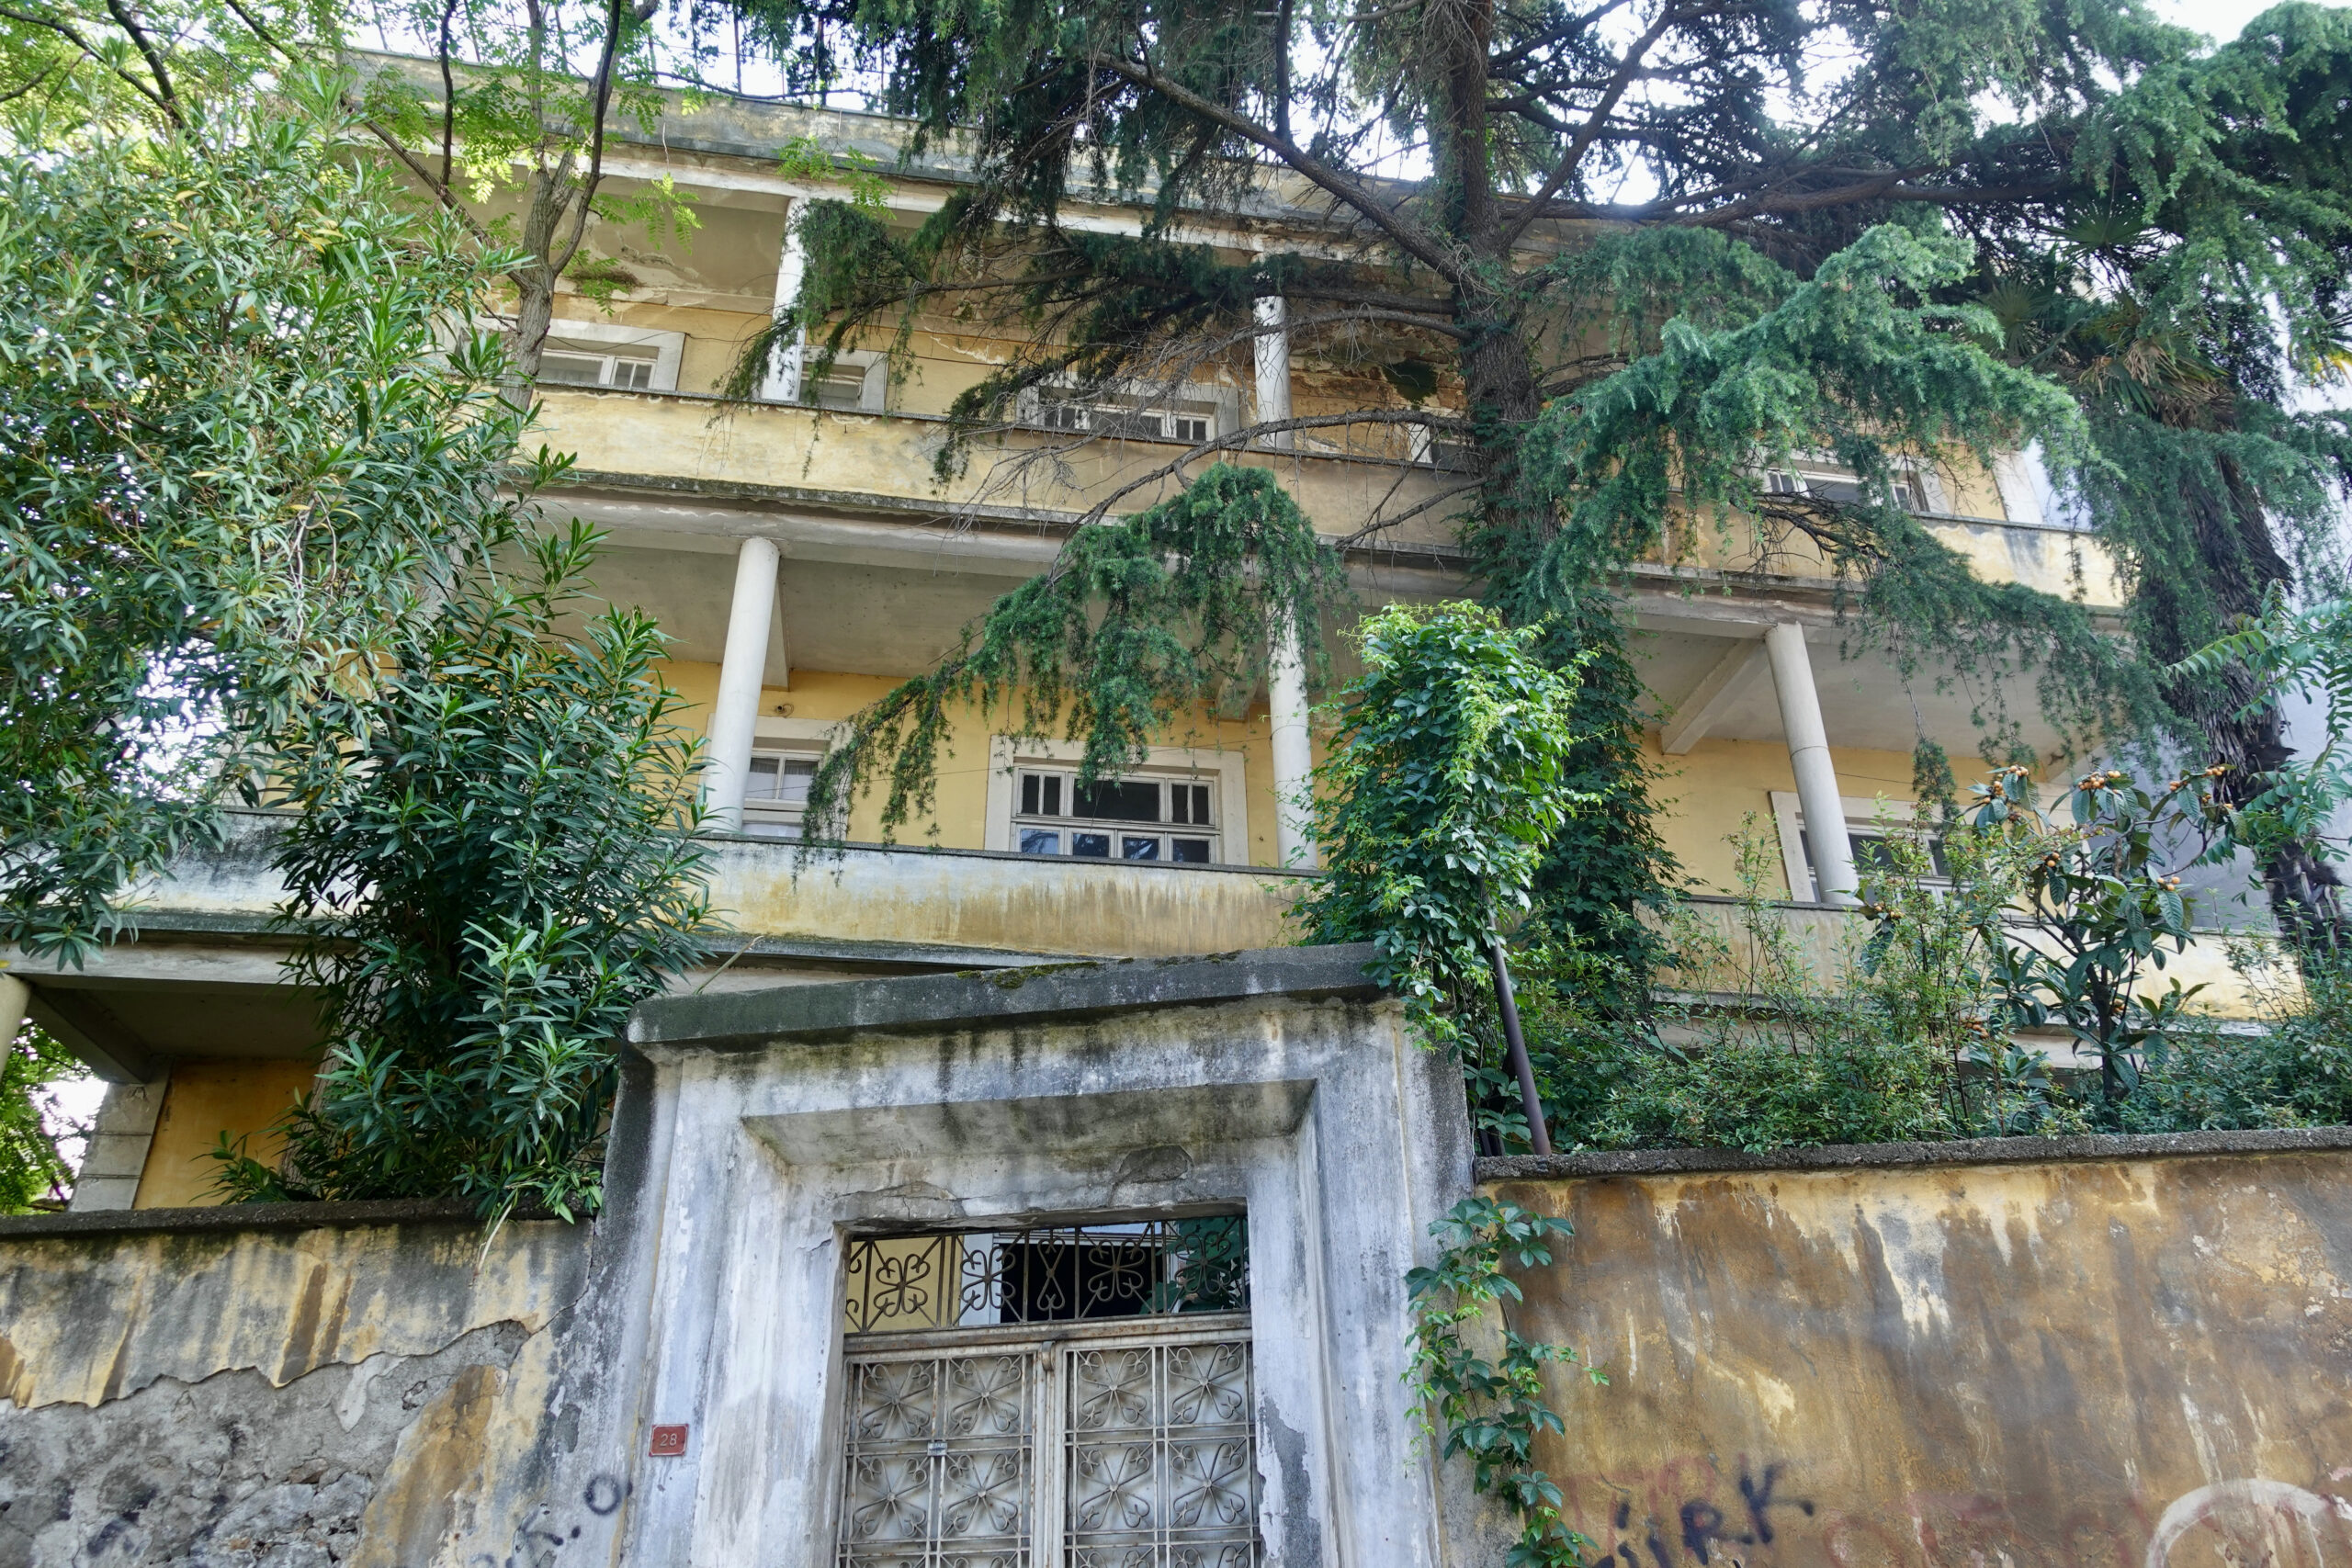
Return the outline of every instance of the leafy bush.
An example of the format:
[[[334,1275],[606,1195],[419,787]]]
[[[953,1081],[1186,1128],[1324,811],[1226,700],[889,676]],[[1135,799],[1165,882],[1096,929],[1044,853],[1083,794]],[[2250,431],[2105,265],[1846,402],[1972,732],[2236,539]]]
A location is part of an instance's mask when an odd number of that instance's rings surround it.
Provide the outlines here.
[[[223,1144],[219,1185],[232,1199],[470,1196],[492,1214],[527,1201],[569,1216],[601,1201],[598,1143],[618,1074],[615,1043],[631,1007],[699,956],[710,926],[692,789],[695,746],[671,722],[681,699],[658,676],[664,637],[637,613],[598,614],[574,637],[560,625],[578,604],[597,535],[579,524],[528,547],[534,573],[474,573],[432,628],[404,640],[390,671],[318,705],[287,748],[288,796],[299,807],[277,859],[290,891],[280,920],[299,933],[292,971],[322,995],[329,1053],[313,1100],[284,1120],[287,1155],[275,1171]]]
[[[435,581],[511,526],[513,503],[496,483],[526,420],[497,396],[504,358],[491,335],[450,333],[485,310],[511,259],[472,249],[454,216],[420,209],[379,158],[350,155],[349,128],[257,114],[163,138],[112,136],[0,161],[0,939],[78,964],[133,921],[124,890],[187,848],[218,840],[224,807],[259,787],[269,770],[266,738],[308,705],[337,670],[379,657],[427,611]]]
[[[1329,872],[1299,911],[1313,942],[1372,942],[1376,953],[1369,973],[1403,997],[1423,1043],[1456,1053],[1471,1082],[1474,1118],[1501,1136],[1525,1138],[1526,1118],[1500,1090],[1505,1077],[1492,997],[1488,938],[1525,910],[1547,842],[1583,799],[1566,782],[1576,673],[1554,671],[1536,655],[1544,628],[1508,628],[1486,607],[1455,602],[1433,606],[1393,606],[1365,620],[1358,634],[1365,673],[1340,694],[1338,728],[1316,778],[1316,832]]]
[[[87,1135],[90,1129],[66,1118],[52,1086],[62,1080],[86,1079],[88,1068],[37,1026],[27,1021],[0,1059],[0,1213],[18,1214],[33,1212],[40,1202],[60,1203],[70,1191],[75,1174],[57,1148],[61,1139]]]

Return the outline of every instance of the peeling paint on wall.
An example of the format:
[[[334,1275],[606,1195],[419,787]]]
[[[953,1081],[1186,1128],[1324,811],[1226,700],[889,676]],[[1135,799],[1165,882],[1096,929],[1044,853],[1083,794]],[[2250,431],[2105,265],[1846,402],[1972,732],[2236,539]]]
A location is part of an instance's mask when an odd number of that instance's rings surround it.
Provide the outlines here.
[[[2283,1567],[2352,1564],[2352,1157],[2334,1153],[1833,1172],[1747,1172],[1501,1183],[1493,1195],[1572,1220],[1577,1235],[1534,1278],[1515,1327],[1585,1349],[1611,1374],[1609,1387],[1561,1389],[1571,1436],[1543,1453],[1576,1522],[1619,1568],[1787,1564],[1827,1568]]]

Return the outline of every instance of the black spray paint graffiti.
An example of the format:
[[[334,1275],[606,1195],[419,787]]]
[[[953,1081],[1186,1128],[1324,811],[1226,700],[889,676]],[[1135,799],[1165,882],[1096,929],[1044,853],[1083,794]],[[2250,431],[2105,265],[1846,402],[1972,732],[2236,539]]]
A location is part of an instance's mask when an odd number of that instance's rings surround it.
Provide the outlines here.
[[[1737,1483],[1746,1528],[1737,1528],[1721,1508],[1703,1497],[1686,1500],[1679,1506],[1679,1548],[1703,1568],[1718,1560],[1726,1545],[1769,1545],[1776,1537],[1770,1511],[1775,1507],[1794,1507],[1809,1518],[1815,1512],[1813,1500],[1776,1496],[1781,1465],[1766,1465],[1760,1480],[1743,1466]],[[1620,1539],[1612,1554],[1630,1568],[1676,1568],[1677,1560],[1662,1539],[1657,1519],[1648,1519],[1642,1544],[1653,1561],[1645,1564],[1632,1543]],[[1612,1522],[1622,1537],[1633,1524],[1631,1502],[1620,1500]]]
[[[503,1562],[492,1553],[479,1553],[469,1560],[468,1568],[554,1568],[560,1549],[582,1536],[583,1528],[575,1524],[565,1533],[559,1521],[552,1527],[526,1527],[517,1532],[514,1548]],[[590,1514],[601,1518],[615,1515],[628,1494],[628,1483],[621,1477],[602,1473],[593,1476],[583,1489],[581,1502]],[[553,1516],[553,1508],[542,1508],[542,1516]]]

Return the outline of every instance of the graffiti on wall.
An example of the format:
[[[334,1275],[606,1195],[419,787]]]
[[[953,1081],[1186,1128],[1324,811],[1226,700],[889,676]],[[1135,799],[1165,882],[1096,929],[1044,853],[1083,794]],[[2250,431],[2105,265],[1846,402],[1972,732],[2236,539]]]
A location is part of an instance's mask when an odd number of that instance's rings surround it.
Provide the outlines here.
[[[1598,1544],[1597,1560],[1612,1568],[2352,1568],[2352,1500],[2332,1488],[2352,1491],[2352,1467],[2329,1472],[2315,1489],[2266,1477],[2222,1480],[2167,1499],[2064,1500],[2045,1508],[1984,1493],[1911,1492],[1895,1506],[1846,1506],[1825,1489],[1804,1485],[1801,1467],[1790,1461],[1687,1456],[1632,1477],[1589,1474],[1563,1481],[1567,1517]]]

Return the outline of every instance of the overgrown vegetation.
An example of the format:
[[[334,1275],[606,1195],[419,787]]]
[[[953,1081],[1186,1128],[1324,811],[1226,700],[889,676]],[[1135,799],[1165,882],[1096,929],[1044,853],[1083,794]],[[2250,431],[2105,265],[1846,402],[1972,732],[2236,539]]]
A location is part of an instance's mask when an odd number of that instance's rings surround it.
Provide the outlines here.
[[[375,680],[352,675],[311,708],[279,751],[290,818],[276,859],[290,892],[280,923],[298,938],[291,974],[321,994],[328,1055],[312,1100],[284,1119],[285,1156],[274,1169],[223,1144],[220,1189],[238,1200],[466,1195],[493,1215],[527,1203],[570,1217],[601,1202],[601,1138],[618,1073],[616,1045],[630,1008],[700,957],[711,927],[693,792],[695,744],[673,723],[681,700],[657,671],[666,639],[641,614],[605,610],[578,626],[597,535],[577,523],[569,533],[530,540],[522,571],[474,570],[432,623],[396,643]]]
[[[56,1086],[87,1079],[90,1074],[83,1063],[33,1023],[26,1021],[0,1058],[0,1213],[19,1214],[62,1205],[69,1196],[76,1174],[58,1147],[62,1141],[88,1138],[91,1125],[76,1122],[65,1113]]]
[[[1278,630],[1292,629],[1305,647],[1318,647],[1320,616],[1345,599],[1344,577],[1292,499],[1266,470],[1216,464],[1167,501],[1128,518],[1084,528],[1051,570],[1001,598],[932,672],[905,682],[856,716],[810,781],[808,811],[814,840],[842,832],[853,802],[888,779],[881,823],[887,835],[930,813],[937,768],[956,706],[967,704],[1012,721],[1014,735],[1035,739],[1061,731],[1086,743],[1079,775],[1084,785],[1144,761],[1149,745],[1255,688]]]
[[[1725,905],[1687,907],[1673,931],[1682,986],[1643,1028],[1597,1028],[1584,1010],[1576,970],[1539,950],[1526,956],[1521,993],[1556,1139],[1588,1147],[1724,1146],[1753,1150],[1824,1144],[2326,1124],[2352,1117],[2352,976],[2335,953],[2244,939],[2235,956],[2267,1004],[2263,1028],[2224,1027],[2165,967],[2188,947],[2196,909],[2161,854],[2192,858],[2208,843],[2223,844],[2233,814],[2203,775],[2145,792],[2111,770],[2085,777],[2055,820],[2030,807],[2022,773],[2009,769],[1977,788],[1966,820],[1881,823],[1883,851],[1865,870],[1864,908],[1853,917],[1813,916],[1813,943],[1775,900],[1781,848],[1752,818],[1736,840],[1738,894]]]
[[[1531,1341],[1495,1319],[1504,1303],[1523,1302],[1523,1293],[1507,1268],[1535,1269],[1551,1265],[1550,1237],[1572,1235],[1568,1223],[1486,1198],[1465,1199],[1430,1229],[1440,1244],[1436,1263],[1409,1270],[1406,1280],[1414,1320],[1407,1376],[1426,1438],[1435,1442],[1442,1423],[1441,1458],[1470,1457],[1476,1491],[1501,1500],[1520,1521],[1521,1532],[1507,1559],[1512,1568],[1580,1568],[1591,1541],[1564,1522],[1560,1489],[1534,1462],[1533,1445],[1542,1435],[1566,1433],[1566,1422],[1544,1399],[1544,1367],[1578,1362],[1571,1348]],[[1499,1343],[1489,1355],[1473,1346],[1498,1336]],[[1608,1381],[1599,1368],[1587,1368],[1594,1384]]]
[[[739,18],[797,91],[842,91],[916,122],[915,151],[954,141],[975,182],[919,227],[848,205],[808,217],[811,265],[786,318],[828,345],[907,344],[916,319],[983,325],[1027,346],[957,402],[949,467],[987,455],[1014,482],[1072,446],[988,452],[1039,395],[1163,394],[1246,364],[1260,299],[1287,299],[1295,350],[1324,373],[1320,411],[1216,434],[1167,468],[1279,435],[1368,446],[1409,425],[1458,455],[1433,494],[1344,520],[1359,546],[1433,511],[1457,525],[1474,577],[1511,625],[1548,626],[1543,657],[1586,663],[1573,773],[1591,803],[1555,840],[1532,920],[1613,988],[1608,1019],[1631,1021],[1664,954],[1655,925],[1674,877],[1657,838],[1619,596],[1637,558],[1722,554],[1768,570],[1791,548],[1819,552],[1843,575],[1853,649],[1884,652],[1907,681],[1967,692],[1990,763],[2011,761],[2027,716],[2007,705],[2027,690],[2078,756],[2126,743],[2212,750],[2225,800],[2243,801],[2280,758],[2277,707],[2242,671],[2185,676],[2168,668],[2281,582],[2323,588],[2336,567],[2318,525],[2352,453],[2341,416],[2289,412],[2290,389],[2340,360],[2352,226],[2345,78],[2352,16],[2316,5],[2280,5],[2219,48],[2125,0],[2071,6],[1758,7],[1727,0],[1523,9],[1423,1],[1359,9],[1077,0],[994,10],[889,0],[713,0],[694,13],[709,38]],[[2066,597],[1983,581],[1912,515],[1897,485],[2032,443],[2125,564],[2135,638],[2120,642]],[[2264,852],[2270,895],[2290,923],[2335,920],[2326,868],[2300,843]],[[1258,220],[1275,175],[1366,242],[1340,256]],[[1141,234],[1107,236],[1062,221],[1064,202],[1107,192],[1150,203]],[[1761,475],[1799,457],[1834,458],[1857,479],[1845,500],[1768,488]],[[1247,215],[1254,254],[1199,243],[1199,225]],[[1427,152],[1428,176],[1396,182],[1396,144]],[[1849,68],[1807,76],[1801,63],[1828,53]],[[933,765],[916,739],[904,784]]]
[[[217,838],[224,806],[254,799],[268,766],[267,738],[311,703],[337,669],[379,658],[427,615],[437,581],[513,525],[492,477],[514,451],[523,422],[496,394],[506,364],[492,337],[447,331],[482,309],[508,258],[473,247],[452,220],[415,210],[383,170],[349,157],[350,128],[335,120],[256,114],[193,123],[184,136],[73,139],[0,161],[0,938],[77,964],[131,919],[124,890],[169,858]]]
[[[1556,671],[1537,656],[1544,628],[1511,629],[1483,606],[1453,603],[1430,608],[1394,606],[1367,619],[1357,634],[1364,671],[1336,705],[1340,718],[1315,779],[1317,836],[1328,871],[1298,912],[1315,942],[1371,942],[1376,952],[1371,973],[1403,998],[1424,1043],[1456,1054],[1474,1085],[1474,1114],[1486,1130],[1526,1137],[1526,1115],[1510,1103],[1494,1012],[1489,939],[1524,916],[1547,846],[1585,799],[1568,786],[1576,674]]]

